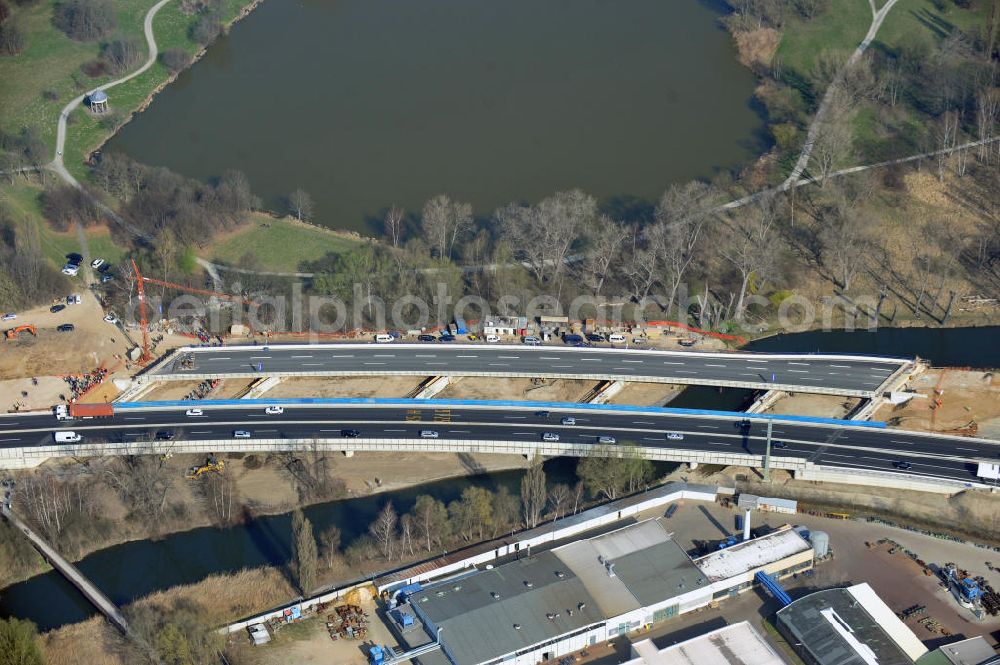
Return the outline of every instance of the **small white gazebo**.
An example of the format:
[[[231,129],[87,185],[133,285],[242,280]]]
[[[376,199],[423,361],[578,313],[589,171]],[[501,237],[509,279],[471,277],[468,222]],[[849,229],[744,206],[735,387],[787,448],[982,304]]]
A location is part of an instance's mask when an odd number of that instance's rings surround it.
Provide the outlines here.
[[[102,90],[95,90],[88,95],[86,100],[92,112],[99,113],[105,113],[108,109],[108,95]]]

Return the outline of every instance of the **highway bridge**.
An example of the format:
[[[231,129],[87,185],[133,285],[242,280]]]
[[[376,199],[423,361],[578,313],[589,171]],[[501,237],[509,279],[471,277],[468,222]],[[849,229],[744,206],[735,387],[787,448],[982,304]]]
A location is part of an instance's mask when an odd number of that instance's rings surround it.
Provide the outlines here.
[[[873,398],[896,378],[913,370],[913,359],[840,354],[782,354],[669,351],[592,347],[464,344],[456,343],[398,344],[352,343],[206,347],[181,347],[142,374],[139,381],[231,378],[398,375],[527,377],[608,380],[719,386]]]
[[[647,407],[496,401],[376,399],[286,399],[177,402],[116,403],[114,417],[58,421],[50,414],[10,414],[0,417],[0,467],[32,466],[50,457],[191,452],[262,451],[415,451],[480,452],[582,456],[619,449],[624,444],[634,444],[636,453],[654,460],[763,467],[769,421],[771,425],[771,468],[790,469],[797,477],[816,478],[820,470],[951,483],[977,483],[977,463],[1000,458],[1000,442],[890,430],[881,423]],[[56,445],[52,433],[67,430],[83,435],[82,442]],[[235,430],[249,431],[249,438],[234,438]],[[282,413],[266,413],[266,407],[282,406]],[[600,437],[612,437],[614,444],[600,444]],[[558,435],[558,441],[546,440],[545,433]],[[576,419],[573,425],[563,421],[566,416]]]

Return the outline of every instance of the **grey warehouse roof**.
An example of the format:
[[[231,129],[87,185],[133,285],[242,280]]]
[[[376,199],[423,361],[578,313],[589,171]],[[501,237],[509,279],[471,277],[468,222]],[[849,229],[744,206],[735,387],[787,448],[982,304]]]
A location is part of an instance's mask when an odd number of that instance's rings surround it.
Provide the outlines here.
[[[777,612],[778,624],[782,631],[790,634],[818,665],[866,665],[866,658],[859,653],[869,651],[879,665],[911,665],[915,662],[903,649],[907,637],[893,634],[897,628],[886,620],[878,607],[872,607],[872,614],[866,609],[867,597],[872,596],[869,585],[861,584],[867,594],[852,594],[854,587],[829,589],[813,593],[795,601]],[[917,639],[903,626],[912,639]]]
[[[495,568],[432,586],[410,599],[413,605],[437,626],[443,627],[442,641],[458,663],[478,663],[590,625],[600,623],[603,619],[597,604],[577,577],[551,552],[545,552]]]

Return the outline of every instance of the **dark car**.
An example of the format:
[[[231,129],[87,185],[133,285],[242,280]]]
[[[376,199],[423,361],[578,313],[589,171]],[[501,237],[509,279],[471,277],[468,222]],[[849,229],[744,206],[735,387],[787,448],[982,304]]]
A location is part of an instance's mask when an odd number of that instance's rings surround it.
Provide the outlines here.
[[[106,283],[114,279],[114,276],[111,274],[105,274],[101,276],[100,282],[102,283]]]
[[[582,336],[575,334],[566,334],[563,338],[563,342],[568,345],[577,346],[583,346],[585,343],[584,339]]]
[[[403,333],[397,330],[389,330],[388,333],[393,339],[400,339],[403,337]]]
[[[356,438],[360,436],[360,431],[355,429],[345,429],[341,431],[341,436],[347,438]]]
[[[173,430],[160,430],[156,432],[155,437],[158,440],[171,440],[174,438],[175,434]]]
[[[426,334],[420,334],[417,339],[421,342],[434,342],[438,339],[432,335]]]
[[[75,328],[74,324],[70,323],[62,324],[57,327],[57,332],[74,332]]]
[[[104,263],[98,268],[98,272],[102,273],[106,273],[110,271],[113,267],[112,265],[108,263]]]
[[[440,342],[454,342],[456,337],[450,334],[443,334],[438,337]]]
[[[903,470],[908,470],[912,468],[912,463],[905,461],[897,461],[893,462],[893,466],[898,469]]]
[[[594,333],[590,333],[586,335],[586,339],[591,342],[602,342],[606,341],[603,335],[598,334]]]
[[[546,410],[536,411],[535,414],[536,416],[546,418],[550,416],[550,412]]]
[[[67,262],[73,265],[79,266],[83,260],[83,256],[78,253],[71,253],[66,255]]]
[[[787,443],[783,441],[773,441],[772,443],[772,447],[778,449],[784,449],[788,447]]]
[[[60,312],[66,308],[66,306],[62,304],[58,304],[51,307],[50,308],[50,312],[52,313],[56,313]]]

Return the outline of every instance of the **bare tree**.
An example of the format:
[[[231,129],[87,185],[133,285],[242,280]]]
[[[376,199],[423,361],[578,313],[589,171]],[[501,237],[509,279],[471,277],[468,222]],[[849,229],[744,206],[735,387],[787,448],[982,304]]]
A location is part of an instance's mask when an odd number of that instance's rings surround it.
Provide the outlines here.
[[[579,190],[572,190],[557,193],[543,200],[536,206],[526,206],[511,204],[498,210],[495,216],[501,227],[502,236],[519,257],[524,260],[538,281],[543,283],[558,278],[562,271],[569,252],[581,229],[591,226],[597,214],[596,200]]]
[[[396,540],[396,529],[398,522],[398,516],[393,506],[391,501],[388,501],[369,528],[369,532],[378,544],[384,557],[388,560],[392,559],[394,547]]]
[[[864,265],[871,242],[871,237],[867,221],[856,211],[850,210],[831,217],[820,232],[823,260],[834,272],[836,284],[845,291],[850,290],[853,279]]]
[[[536,455],[532,460],[531,464],[522,478],[520,492],[526,528],[535,528],[539,522],[546,503],[546,476],[543,466],[541,457]]]
[[[398,247],[401,238],[404,215],[404,210],[398,206],[392,205],[386,213],[384,220],[384,226],[386,234],[390,237],[393,247]]]
[[[203,490],[218,522],[224,525],[233,523],[236,514],[235,510],[238,506],[236,499],[236,483],[231,474],[211,474],[204,478]]]
[[[588,251],[585,259],[582,263],[582,271],[583,279],[595,296],[599,296],[613,264],[620,260],[619,250],[629,233],[622,223],[616,221],[605,215],[601,215],[590,233]]]
[[[290,210],[296,217],[300,221],[309,219],[313,216],[314,205],[311,197],[305,190],[298,188],[291,193],[288,201]]]
[[[411,557],[414,554],[413,539],[415,528],[413,515],[405,514],[400,519],[400,553],[401,557],[404,550],[408,552]]]
[[[342,534],[340,529],[336,525],[332,525],[319,534],[320,553],[327,568],[332,568],[337,559],[340,555],[340,548],[342,544]]]
[[[421,218],[421,227],[430,245],[436,252],[438,257],[444,259],[450,259],[455,245],[459,237],[469,230],[472,224],[472,210],[470,204],[452,201],[448,196],[442,194],[431,199],[425,204]]]
[[[155,456],[145,455],[121,457],[104,469],[104,473],[109,485],[116,490],[134,515],[155,524],[159,521],[166,506],[170,484],[163,460]]]
[[[559,519],[565,514],[573,499],[573,493],[569,486],[562,483],[558,483],[553,486],[548,495],[548,502],[554,519]]]
[[[654,253],[661,258],[665,268],[668,302],[672,304],[690,266],[697,255],[702,236],[702,232],[709,217],[706,211],[710,209],[713,203],[714,190],[704,183],[695,181],[680,185],[672,185],[663,195],[656,209],[656,230],[652,237],[658,248]]]
[[[983,142],[993,138],[1000,111],[1000,90],[993,88],[982,90],[977,97],[977,108],[976,118],[978,139]],[[988,163],[990,151],[988,145],[984,143],[978,147],[978,157],[981,162]],[[1000,0],[996,2],[1000,5]]]
[[[952,149],[957,143],[958,132],[960,120],[958,111],[946,111],[939,119],[935,129],[935,134],[938,144],[939,150],[944,151]],[[944,180],[945,165],[949,154],[943,152],[938,154],[937,158],[939,182]]]
[[[428,495],[419,495],[416,500],[414,506],[409,513],[413,518],[415,533],[423,542],[426,549],[429,553],[434,546],[441,543],[448,535],[449,526],[447,509],[442,502]]]
[[[852,135],[846,99],[843,95],[837,94],[830,99],[829,106],[823,118],[817,121],[817,132],[810,156],[811,167],[818,179],[821,187],[825,186],[829,175],[850,155],[852,144]]]
[[[773,199],[765,197],[759,200],[755,205],[745,208],[735,216],[720,249],[720,253],[733,267],[739,275],[740,282],[735,311],[736,318],[742,317],[745,306],[745,298],[752,281],[760,282],[770,277],[774,267],[777,254],[777,240],[775,230],[777,216],[775,212]]]

